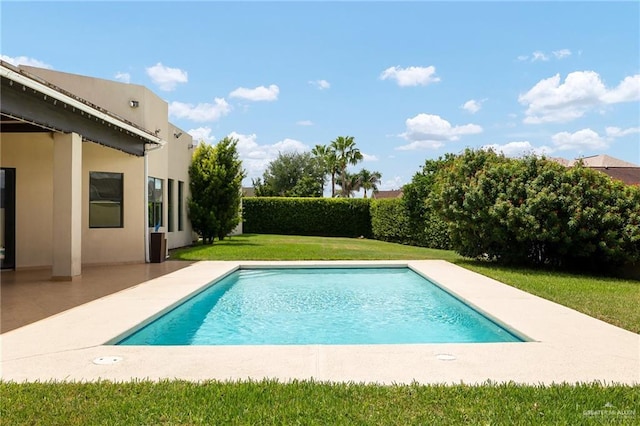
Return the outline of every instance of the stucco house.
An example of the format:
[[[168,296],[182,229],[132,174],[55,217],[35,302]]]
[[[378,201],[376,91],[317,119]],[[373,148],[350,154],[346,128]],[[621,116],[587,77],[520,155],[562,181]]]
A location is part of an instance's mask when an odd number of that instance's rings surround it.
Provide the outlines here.
[[[149,262],[150,258],[150,234],[157,229],[165,233],[167,249],[192,243],[192,230],[187,215],[186,204],[189,188],[188,166],[191,160],[193,142],[191,136],[168,121],[168,103],[143,86],[25,66],[16,67],[0,60],[1,86],[0,158],[2,191],[0,220],[1,244],[3,251],[2,268],[16,269],[50,267],[54,279],[68,280],[81,274],[82,265]]]

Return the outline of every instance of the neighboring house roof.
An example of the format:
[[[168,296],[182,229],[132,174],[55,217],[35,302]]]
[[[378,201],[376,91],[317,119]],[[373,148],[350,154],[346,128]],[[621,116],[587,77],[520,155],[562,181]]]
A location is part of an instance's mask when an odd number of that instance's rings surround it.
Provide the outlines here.
[[[626,184],[631,185],[640,185],[640,167],[589,167],[599,171],[606,174],[612,178],[621,181]]]
[[[253,187],[242,187],[242,193],[243,197],[255,197],[255,188]]]
[[[636,164],[625,161],[617,158],[602,154],[598,155],[583,157],[571,160],[559,157],[548,157],[548,159],[567,167],[571,167],[581,160],[585,167],[593,168],[594,167],[640,167]]]
[[[570,162],[570,165],[573,165],[582,159],[584,166],[592,168],[599,167],[640,167],[636,164],[632,163],[609,156],[607,155],[602,154],[598,155],[590,156],[577,159]]]
[[[601,154],[572,160],[556,157],[548,157],[549,160],[554,161],[567,167],[571,167],[576,164],[582,159],[583,166],[592,169],[597,170],[606,174],[612,178],[621,181],[626,184],[631,185],[640,185],[640,166],[608,155]]]
[[[384,191],[380,191],[374,192],[372,198],[380,199],[389,198],[401,198],[403,194],[403,190],[386,190]]]
[[[572,164],[574,160],[570,160],[560,157],[548,157],[547,159],[554,162],[558,163],[566,167],[570,167]]]
[[[144,144],[149,143],[163,145],[164,141],[152,133],[108,111],[19,68],[0,60],[0,70],[2,90],[1,114],[2,118],[1,132],[22,132],[49,130],[80,133],[84,139],[140,156],[144,154]]]

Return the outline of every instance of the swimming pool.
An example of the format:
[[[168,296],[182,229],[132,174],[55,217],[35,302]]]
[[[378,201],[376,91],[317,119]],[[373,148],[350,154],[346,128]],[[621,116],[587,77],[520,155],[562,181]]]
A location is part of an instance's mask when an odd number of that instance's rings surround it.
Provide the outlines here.
[[[234,272],[139,330],[119,341],[118,345],[295,345],[315,344],[334,345],[357,344],[457,343],[478,342],[518,342],[524,340],[478,312],[408,268],[276,268],[242,269]]]

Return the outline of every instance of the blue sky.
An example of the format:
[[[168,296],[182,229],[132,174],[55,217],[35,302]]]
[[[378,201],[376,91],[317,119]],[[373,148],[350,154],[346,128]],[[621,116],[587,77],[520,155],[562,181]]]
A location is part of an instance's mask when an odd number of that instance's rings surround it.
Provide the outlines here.
[[[239,138],[239,151],[249,178],[261,176],[265,166],[281,152],[309,150],[317,144],[327,144],[338,136],[353,136],[366,159],[351,171],[365,168],[382,172],[382,189],[395,189],[408,182],[426,160],[470,147],[492,146],[510,156],[534,152],[568,159],[604,153],[640,165],[640,3],[634,2],[215,2],[1,2],[1,52],[3,60],[147,86],[169,103],[170,120],[199,139],[214,142],[228,135]]]

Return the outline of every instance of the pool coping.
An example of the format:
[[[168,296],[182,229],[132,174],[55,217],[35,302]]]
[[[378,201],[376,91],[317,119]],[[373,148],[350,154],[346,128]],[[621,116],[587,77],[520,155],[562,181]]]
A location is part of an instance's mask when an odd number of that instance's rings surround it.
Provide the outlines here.
[[[111,381],[178,379],[197,381],[212,379],[229,380],[270,378],[285,381],[296,379],[312,379],[320,381],[395,383],[460,383],[509,382],[536,384],[592,382],[640,384],[640,335],[633,333],[509,286],[445,261],[423,260],[419,261],[292,261],[275,262],[239,261],[204,261],[3,334],[0,338],[2,347],[1,378],[8,381]],[[529,342],[389,345],[197,346],[114,346],[104,344],[116,340],[201,290],[210,282],[243,267],[314,267],[407,266],[501,324],[529,338]]]

